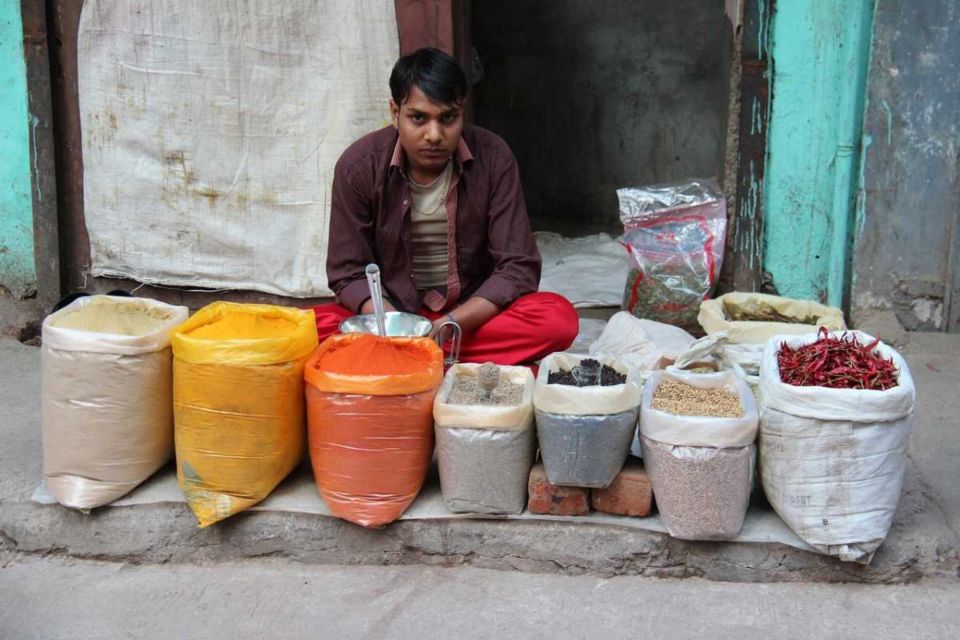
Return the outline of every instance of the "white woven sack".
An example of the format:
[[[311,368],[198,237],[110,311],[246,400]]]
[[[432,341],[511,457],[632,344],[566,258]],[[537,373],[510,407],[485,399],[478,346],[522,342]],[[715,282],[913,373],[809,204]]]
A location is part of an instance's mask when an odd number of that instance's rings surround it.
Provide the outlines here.
[[[605,355],[613,356],[628,367],[638,369],[642,377],[646,377],[650,371],[656,369],[662,361],[673,361],[694,343],[694,337],[681,328],[650,320],[638,318],[626,311],[620,311],[613,315],[606,324],[600,337],[590,345],[589,351],[592,356]]]
[[[898,503],[905,469],[908,437],[914,422],[915,387],[906,363],[896,351],[881,342],[877,348],[883,357],[892,359],[899,372],[897,386],[885,391],[799,387],[781,383],[776,355],[783,343],[795,347],[816,341],[816,334],[804,336],[774,336],[767,344],[763,357],[760,386],[760,464],[762,481],[768,500],[780,516],[800,538],[819,552],[848,561],[868,563],[887,535]],[[863,344],[874,341],[871,335],[852,331]]]
[[[534,392],[534,406],[537,410],[558,415],[609,415],[634,410],[639,406],[642,395],[639,370],[628,366],[615,357],[606,355],[590,355],[561,352],[549,355],[541,361]],[[607,386],[576,387],[570,385],[548,384],[548,373],[562,369],[569,370],[583,359],[594,359],[626,376],[626,383]]]
[[[147,299],[105,296],[83,297],[45,319],[43,326],[42,387],[43,473],[47,487],[61,505],[88,510],[118,499],[144,481],[171,458],[173,441],[172,386],[170,332],[188,317],[187,307],[173,306]],[[124,309],[154,314],[148,329],[106,332],[104,328],[124,323],[93,321],[87,313],[99,308],[115,315]]]
[[[731,371],[712,374],[687,374],[671,371],[656,371],[645,384],[640,419],[640,432],[648,439],[676,446],[724,448],[742,447],[752,444],[756,437],[758,425],[758,411],[754,397],[748,385]],[[739,397],[744,412],[740,418],[728,418],[674,415],[651,407],[653,396],[657,387],[665,380],[677,380],[697,388],[708,389],[722,389]]]
[[[533,422],[533,403],[534,377],[528,367],[500,366],[502,379],[524,386],[520,404],[512,406],[458,405],[447,403],[455,379],[460,376],[476,377],[480,364],[454,364],[447,373],[434,401],[434,418],[436,426],[440,428],[460,428],[489,429],[499,431],[523,430],[531,427]]]

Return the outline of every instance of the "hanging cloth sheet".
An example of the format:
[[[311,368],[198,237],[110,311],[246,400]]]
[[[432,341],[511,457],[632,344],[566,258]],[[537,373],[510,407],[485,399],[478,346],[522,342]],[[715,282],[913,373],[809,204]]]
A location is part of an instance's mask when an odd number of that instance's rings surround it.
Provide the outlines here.
[[[330,192],[334,165],[341,152],[354,140],[389,123],[387,78],[400,48],[393,0],[208,0],[202,3],[183,0],[86,0],[81,15],[78,52],[85,214],[91,247],[91,275],[129,277],[146,283],[256,290],[295,297],[330,296],[325,273]]]

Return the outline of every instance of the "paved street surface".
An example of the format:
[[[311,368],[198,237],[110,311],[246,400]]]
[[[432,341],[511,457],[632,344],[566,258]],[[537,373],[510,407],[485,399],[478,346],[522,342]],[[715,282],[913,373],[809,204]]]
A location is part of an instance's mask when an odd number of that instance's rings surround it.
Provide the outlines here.
[[[310,639],[327,638],[590,638],[723,639],[768,638],[853,639],[907,638],[911,640],[960,638],[960,583],[880,586],[829,584],[737,584],[702,581],[532,574],[465,568],[312,566],[273,560],[249,561],[215,565],[130,565],[7,555],[0,573],[0,637],[21,639],[98,638]]]

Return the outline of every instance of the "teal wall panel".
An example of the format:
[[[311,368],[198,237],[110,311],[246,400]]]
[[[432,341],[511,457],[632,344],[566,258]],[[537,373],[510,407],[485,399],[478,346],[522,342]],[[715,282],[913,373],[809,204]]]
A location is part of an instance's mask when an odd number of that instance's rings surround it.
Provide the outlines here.
[[[859,172],[861,132],[874,0],[812,0],[777,3],[771,30],[773,68],[771,117],[767,144],[768,160],[765,190],[764,265],[781,294],[793,297],[817,299],[839,306],[846,304],[849,290],[854,205]]]
[[[18,297],[36,287],[31,189],[29,124],[26,71],[23,49],[23,34],[20,10],[21,0],[0,0],[0,285]]]

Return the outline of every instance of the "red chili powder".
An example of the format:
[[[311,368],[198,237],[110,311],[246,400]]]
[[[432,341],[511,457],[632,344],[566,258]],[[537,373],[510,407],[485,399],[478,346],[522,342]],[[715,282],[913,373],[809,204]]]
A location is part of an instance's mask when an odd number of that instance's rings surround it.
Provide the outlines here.
[[[349,375],[376,375],[409,374],[421,372],[428,368],[433,359],[430,351],[420,344],[366,334],[350,341],[341,342],[326,352],[316,364],[316,368],[321,371]]]

